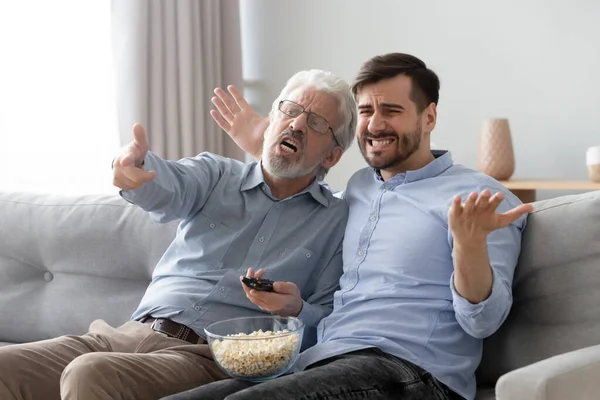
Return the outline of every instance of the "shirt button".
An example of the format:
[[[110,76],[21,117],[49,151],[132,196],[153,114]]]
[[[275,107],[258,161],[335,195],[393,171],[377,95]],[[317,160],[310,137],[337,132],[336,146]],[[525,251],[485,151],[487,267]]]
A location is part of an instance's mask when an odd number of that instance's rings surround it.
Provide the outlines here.
[[[376,219],[375,216],[371,216],[370,219],[370,221],[374,221]]]
[[[305,256],[307,259],[311,258],[312,254],[311,256],[311,253],[306,253]]]
[[[215,228],[215,224],[214,223],[210,223],[210,225],[209,225],[211,229],[214,228]]]
[[[262,242],[260,243],[264,242],[264,237],[260,237],[259,240],[259,242]]]
[[[222,286],[218,289],[222,292],[226,291],[224,290],[226,289]]]
[[[364,254],[364,250],[363,252],[362,250],[358,252],[358,254],[359,256],[363,256]]]
[[[193,308],[197,311],[200,311],[201,307],[200,306],[196,306]]]

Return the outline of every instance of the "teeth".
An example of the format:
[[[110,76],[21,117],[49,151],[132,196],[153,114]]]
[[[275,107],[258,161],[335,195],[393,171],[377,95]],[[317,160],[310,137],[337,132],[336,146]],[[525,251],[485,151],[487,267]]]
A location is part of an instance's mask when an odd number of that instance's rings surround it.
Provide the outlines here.
[[[375,146],[381,146],[390,144],[393,141],[391,140],[372,140],[372,145]]]
[[[294,153],[295,151],[289,147],[283,144],[281,144],[280,147],[283,151],[290,153]]]

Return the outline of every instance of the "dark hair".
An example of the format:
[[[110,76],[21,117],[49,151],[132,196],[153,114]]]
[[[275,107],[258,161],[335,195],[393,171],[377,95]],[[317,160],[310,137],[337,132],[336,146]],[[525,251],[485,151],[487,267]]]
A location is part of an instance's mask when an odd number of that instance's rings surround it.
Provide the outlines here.
[[[410,95],[411,100],[416,104],[418,113],[420,113],[432,102],[438,105],[440,84],[439,79],[433,71],[427,68],[426,64],[421,60],[411,55],[402,53],[389,53],[387,54],[373,57],[364,63],[361,68],[351,87],[353,93],[355,98],[363,86],[376,83],[382,80],[393,78],[399,75],[405,75],[411,78],[412,88]]]

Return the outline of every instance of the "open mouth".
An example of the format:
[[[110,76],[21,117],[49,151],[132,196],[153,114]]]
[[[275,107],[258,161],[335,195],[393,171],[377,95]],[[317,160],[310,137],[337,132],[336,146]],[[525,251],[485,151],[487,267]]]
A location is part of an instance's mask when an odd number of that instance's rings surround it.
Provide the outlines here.
[[[367,139],[368,144],[373,147],[384,147],[394,142],[394,138],[388,138],[386,139]]]
[[[282,151],[288,153],[295,153],[298,151],[299,147],[299,142],[292,138],[287,138],[283,139],[279,146]]]

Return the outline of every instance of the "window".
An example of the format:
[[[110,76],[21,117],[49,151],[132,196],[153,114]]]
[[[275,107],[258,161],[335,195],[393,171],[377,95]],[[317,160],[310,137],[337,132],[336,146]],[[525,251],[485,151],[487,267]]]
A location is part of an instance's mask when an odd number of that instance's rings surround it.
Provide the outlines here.
[[[111,161],[118,151],[119,145],[111,47],[111,1],[53,0],[21,0],[0,2],[0,47],[2,54],[0,61],[0,191],[28,191],[72,194],[77,193],[115,193],[117,189],[112,186]]]

